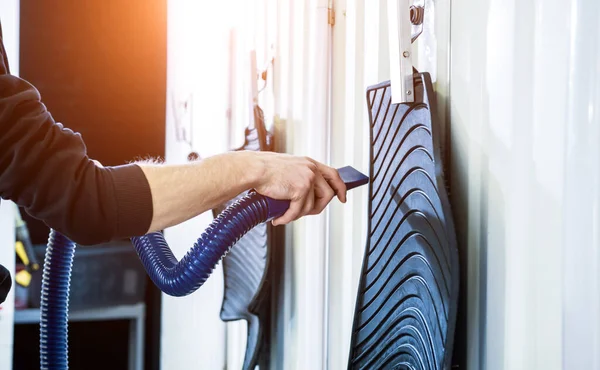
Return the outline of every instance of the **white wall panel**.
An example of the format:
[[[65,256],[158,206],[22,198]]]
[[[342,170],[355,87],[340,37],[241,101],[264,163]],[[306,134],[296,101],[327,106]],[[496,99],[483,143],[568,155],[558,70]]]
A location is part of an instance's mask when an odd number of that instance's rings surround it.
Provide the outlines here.
[[[597,354],[599,329],[598,284],[597,270],[600,253],[597,232],[599,153],[598,84],[600,7],[596,1],[459,1],[452,5],[452,61],[451,76],[452,172],[453,205],[459,214],[460,238],[468,254],[468,313],[469,369],[595,369],[600,367]]]
[[[434,74],[441,123],[449,135],[451,197],[460,244],[464,257],[466,306],[461,308],[468,319],[466,328],[467,344],[467,369],[560,369],[599,368],[600,319],[598,221],[600,165],[599,141],[600,81],[600,5],[593,0],[519,2],[515,0],[434,0],[425,2],[429,15],[426,33],[415,45],[417,68]],[[351,165],[368,173],[368,124],[364,89],[389,77],[385,1],[335,0],[336,20],[332,35],[327,23],[327,0],[265,2],[256,0],[258,9],[252,19],[277,19],[269,26],[257,27],[257,34],[275,34],[274,110],[278,127],[283,128],[289,153],[309,155],[335,166]],[[301,369],[341,369],[346,367],[357,283],[366,239],[366,188],[350,192],[348,205],[332,204],[327,215],[306,218],[287,227],[288,238],[278,321],[278,340],[272,368]],[[192,68],[200,62],[185,44],[169,48],[169,86],[188,87],[187,76],[199,76]],[[211,314],[218,320],[216,305],[221,293],[206,286],[200,307],[188,308],[181,315]],[[174,143],[168,128],[168,159],[179,162],[190,148]],[[191,40],[195,30],[171,25],[176,19],[169,13],[170,46],[173,35]],[[220,151],[226,149],[226,141],[203,145],[197,150]],[[162,365],[177,364],[180,348],[173,348]],[[190,227],[180,234],[192,235],[208,221],[208,217]],[[223,338],[224,329],[215,321],[202,322]],[[187,60],[187,67],[172,63],[175,55]],[[170,2],[169,12],[179,9],[185,2]],[[263,36],[255,40],[256,45],[268,45]],[[193,360],[205,359],[199,350]],[[169,237],[178,238],[175,229]]]
[[[298,155],[307,155],[323,162],[328,162],[329,122],[330,46],[330,28],[327,22],[328,4],[327,0],[311,0],[305,2],[278,1],[278,37],[277,41],[275,89],[275,111],[279,124],[285,130],[287,152]],[[322,369],[326,360],[326,317],[325,303],[326,285],[327,212],[321,215],[307,217],[293,223],[285,229],[289,236],[285,251],[285,280],[280,322],[284,327],[277,346],[280,350],[278,362],[286,369]]]
[[[229,134],[226,118],[228,26],[224,3],[215,2],[201,2],[189,0],[169,0],[168,4],[167,51],[166,163],[183,163],[187,161],[187,155],[193,150],[205,157],[228,150]],[[161,369],[224,369],[226,358],[226,327],[219,316],[223,293],[223,281],[222,268],[219,264],[203,287],[190,296],[174,298],[163,294],[161,329]],[[189,221],[165,231],[166,238],[177,258],[182,258],[212,220],[212,214],[208,212]],[[188,137],[182,141],[176,137],[176,128],[179,123],[186,126]]]
[[[564,347],[563,362],[563,369],[600,369],[600,284],[600,217],[600,62],[600,2],[579,0],[572,3],[568,33],[571,41],[569,57],[568,80],[568,97],[563,104],[567,110],[564,160],[565,168],[564,190],[562,195],[564,204],[564,227],[562,243],[564,269],[563,322],[564,332],[563,343]]]

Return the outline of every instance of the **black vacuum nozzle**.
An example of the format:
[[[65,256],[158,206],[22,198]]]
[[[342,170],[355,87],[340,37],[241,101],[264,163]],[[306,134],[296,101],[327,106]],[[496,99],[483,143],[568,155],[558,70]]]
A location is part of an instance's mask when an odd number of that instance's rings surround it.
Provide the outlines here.
[[[338,168],[338,172],[343,182],[346,184],[347,190],[350,190],[363,185],[367,184],[369,181],[369,177],[363,174],[357,170],[350,166],[346,166],[339,169]]]

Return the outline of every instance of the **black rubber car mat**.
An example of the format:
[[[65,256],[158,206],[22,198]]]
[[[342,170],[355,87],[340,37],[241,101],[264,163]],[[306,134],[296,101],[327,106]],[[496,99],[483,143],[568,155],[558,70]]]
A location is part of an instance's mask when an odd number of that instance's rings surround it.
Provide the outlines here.
[[[385,82],[366,89],[370,121],[371,153],[368,236],[356,303],[348,369],[446,369],[450,368],[458,295],[459,278],[458,253],[453,220],[444,181],[440,152],[440,141],[433,91],[429,73],[415,73],[415,104],[391,104],[390,82]]]
[[[224,283],[224,296],[220,316],[223,321],[247,320],[248,330],[246,350],[244,360],[243,369],[254,369],[258,362],[262,343],[264,315],[268,315],[266,304],[268,295],[270,290],[267,277],[269,272],[270,250],[267,231],[269,226],[265,222],[252,229],[237,242],[223,259]],[[236,150],[260,150],[267,151],[272,150],[272,136],[265,128],[262,109],[258,106],[254,106],[254,124],[245,130],[245,144]],[[246,191],[237,197],[213,210],[213,214],[215,217],[225,208],[246,194]]]

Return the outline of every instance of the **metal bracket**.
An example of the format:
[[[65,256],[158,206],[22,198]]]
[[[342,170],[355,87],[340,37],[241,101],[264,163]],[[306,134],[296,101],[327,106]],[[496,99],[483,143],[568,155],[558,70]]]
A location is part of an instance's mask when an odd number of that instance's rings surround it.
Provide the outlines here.
[[[412,55],[411,14],[410,0],[388,0],[388,26],[390,61],[390,75],[392,102],[393,104],[414,102],[414,94],[413,71]]]
[[[335,10],[331,7],[329,7],[328,10],[328,24],[332,26],[336,25],[335,24]]]
[[[257,61],[256,50],[253,48],[250,52],[250,99],[251,97],[250,106],[252,112],[254,105],[258,103],[258,94],[259,94],[257,76],[258,72]]]

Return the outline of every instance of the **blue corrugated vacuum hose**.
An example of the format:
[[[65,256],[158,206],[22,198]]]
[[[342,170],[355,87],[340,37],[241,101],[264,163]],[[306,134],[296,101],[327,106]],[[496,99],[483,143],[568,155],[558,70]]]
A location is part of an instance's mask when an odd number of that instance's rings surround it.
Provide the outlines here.
[[[240,238],[256,225],[283,215],[289,207],[290,201],[270,199],[253,191],[223,211],[211,224],[181,261],[177,261],[161,233],[155,232],[139,237],[133,237],[132,241],[146,271],[154,283],[161,291],[173,296],[185,296],[197,290],[208,278],[219,261]],[[52,230],[49,238],[44,265],[42,288],[40,338],[41,369],[68,369],[67,328],[70,278],[75,246],[68,238]],[[367,183],[369,178],[349,166],[338,170],[348,190]]]
[[[283,214],[289,206],[289,201],[277,201],[263,196],[255,192],[251,192],[221,213],[210,225],[180,262],[175,258],[162,233],[156,232],[139,237],[133,237],[132,241],[146,271],[156,286],[165,293],[174,296],[185,296],[195,291],[204,283],[220,260],[239,239],[255,226]]]
[[[75,244],[67,238],[55,231],[51,230],[46,251],[43,272],[41,299],[40,351],[40,363],[41,369],[58,369],[62,370],[68,368],[68,354],[67,330],[69,295],[70,278],[75,248]]]

